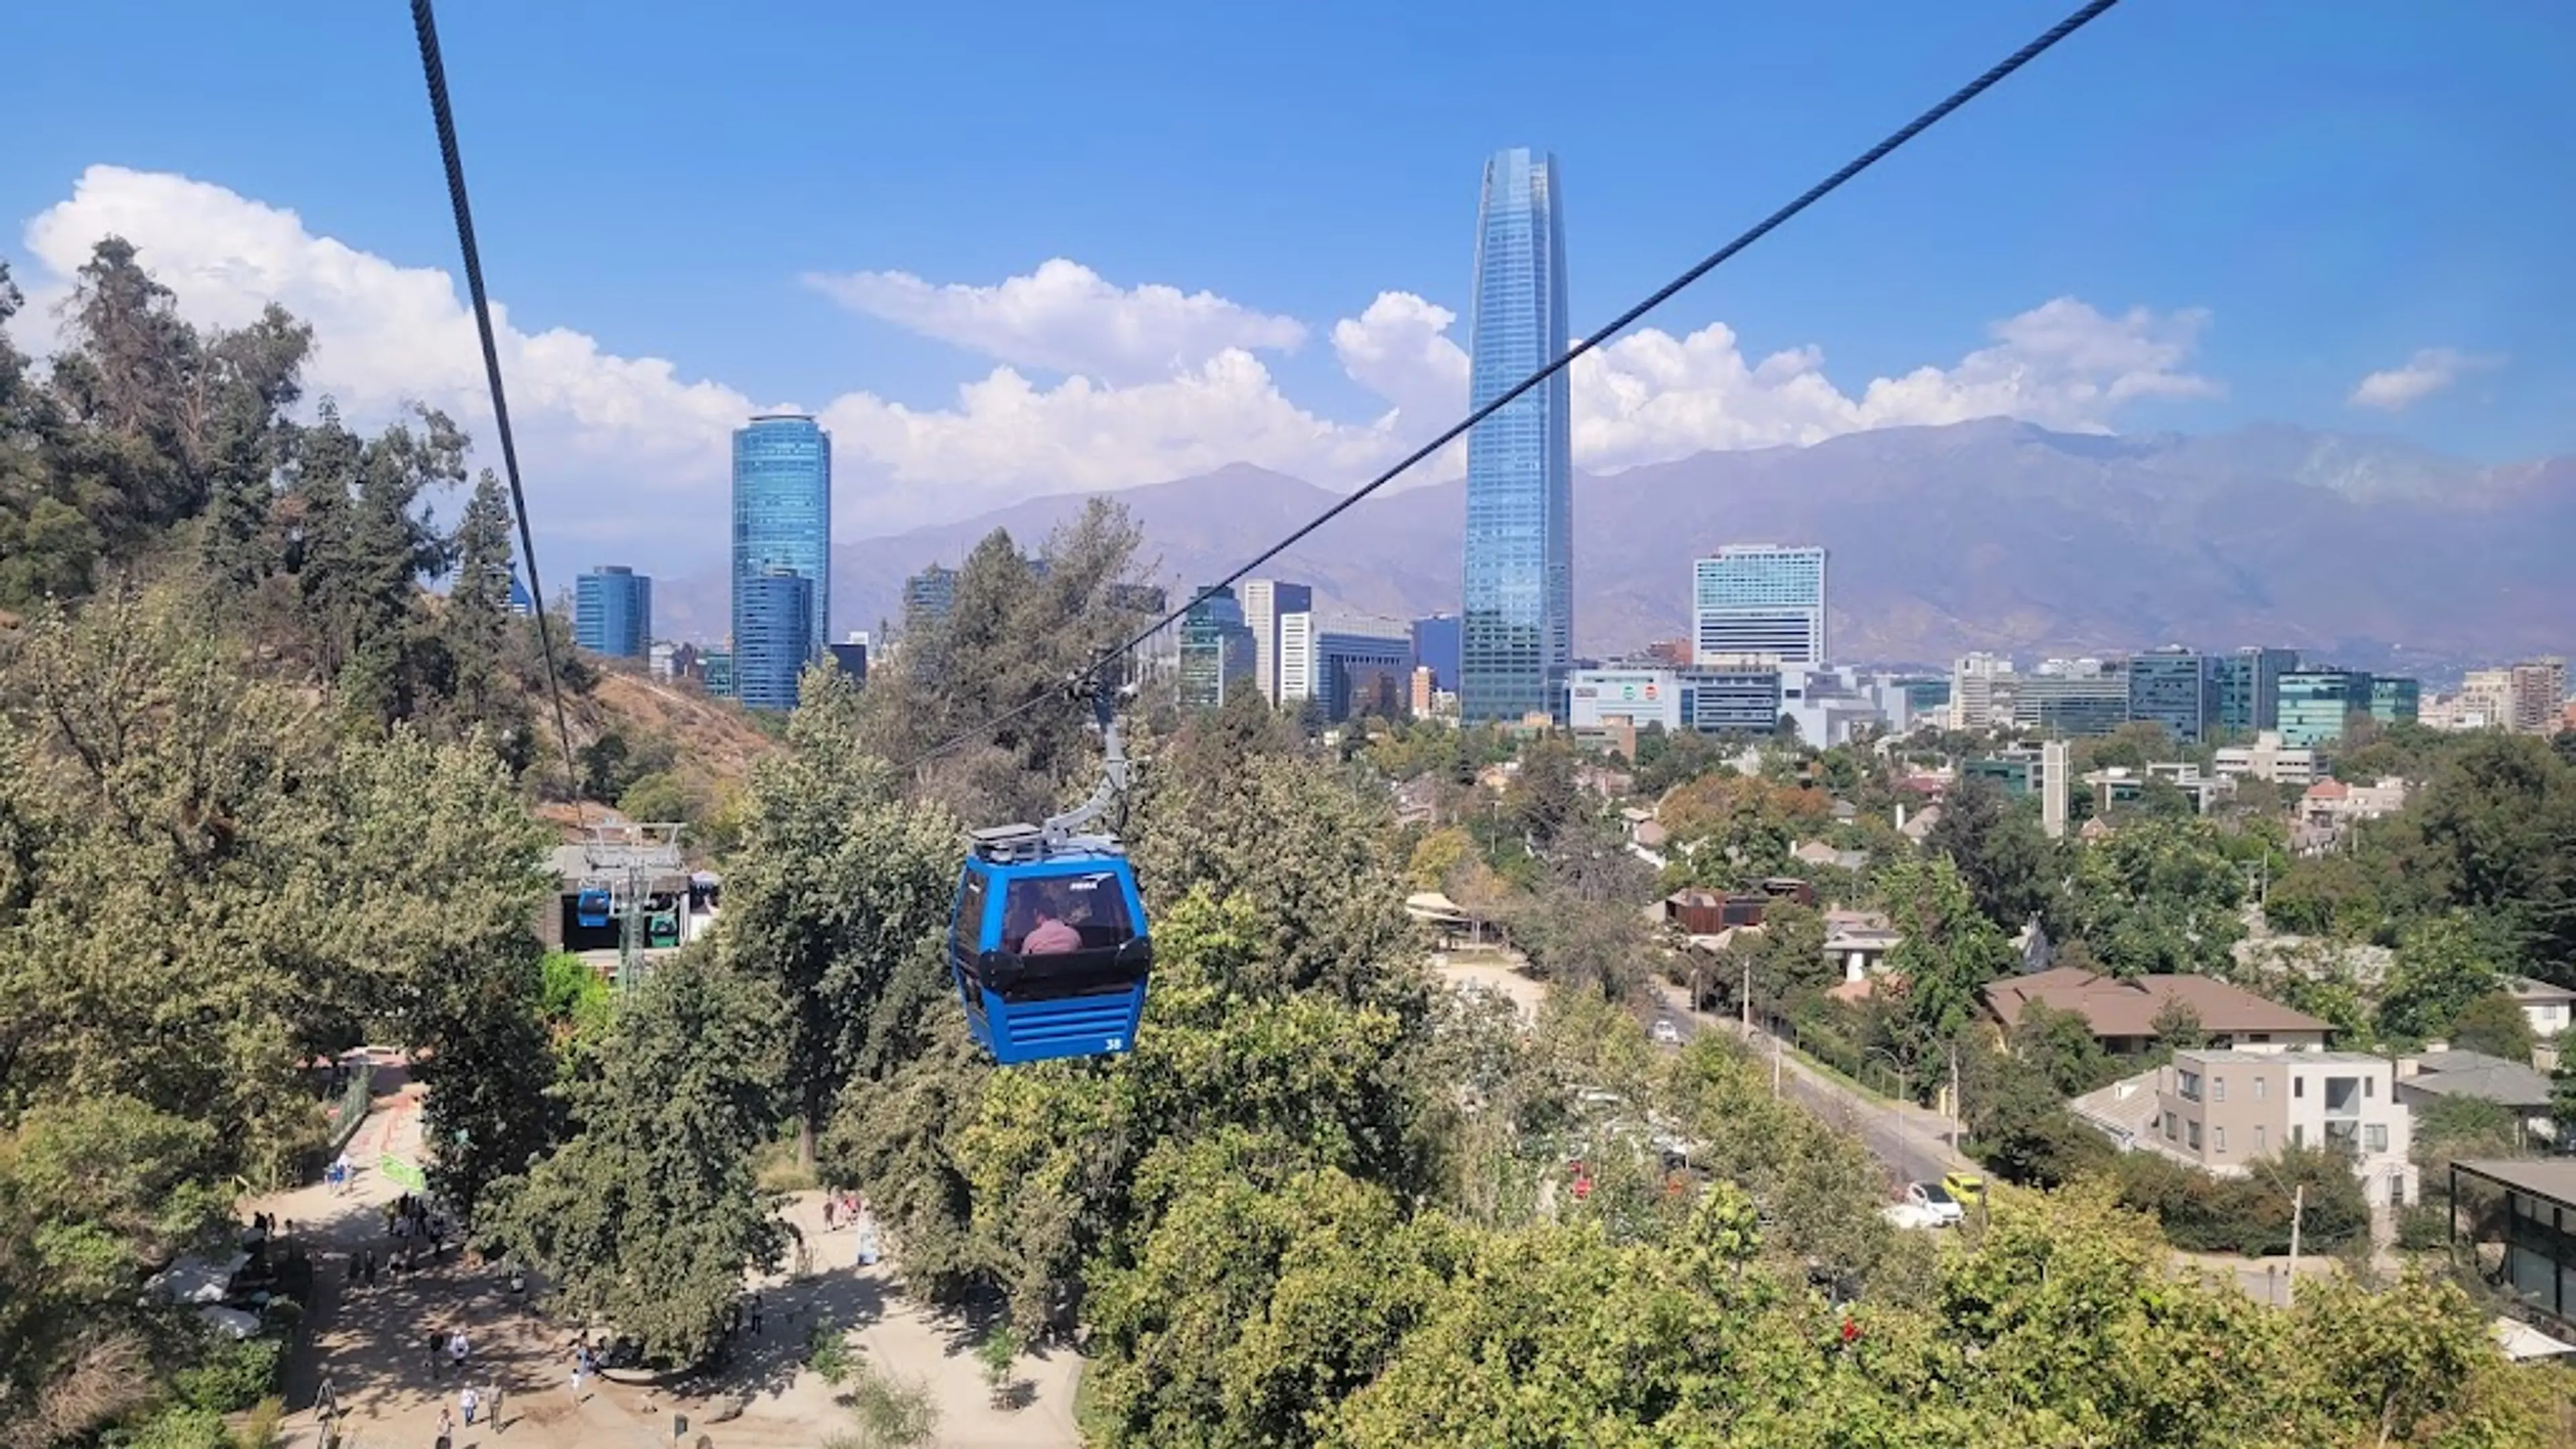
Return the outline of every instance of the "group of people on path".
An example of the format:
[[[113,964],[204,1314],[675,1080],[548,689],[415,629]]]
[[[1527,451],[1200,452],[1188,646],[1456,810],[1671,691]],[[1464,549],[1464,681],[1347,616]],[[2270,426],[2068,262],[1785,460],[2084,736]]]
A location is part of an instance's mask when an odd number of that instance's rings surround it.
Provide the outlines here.
[[[350,1252],[346,1267],[347,1282],[353,1287],[361,1285],[371,1289],[377,1285],[380,1270],[398,1284],[406,1273],[442,1261],[447,1246],[448,1226],[443,1215],[434,1212],[427,1200],[407,1193],[382,1208],[387,1232],[397,1243],[380,1258],[374,1245]]]
[[[855,1192],[832,1190],[826,1192],[821,1208],[826,1232],[846,1226],[854,1231],[857,1241],[857,1261],[862,1266],[874,1266],[881,1254],[881,1244],[876,1222],[865,1197]]]

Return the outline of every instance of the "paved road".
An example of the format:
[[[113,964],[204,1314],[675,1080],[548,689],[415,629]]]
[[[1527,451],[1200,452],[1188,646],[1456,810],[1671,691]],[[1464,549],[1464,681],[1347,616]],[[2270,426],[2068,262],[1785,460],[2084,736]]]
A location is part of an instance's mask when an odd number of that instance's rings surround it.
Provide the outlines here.
[[[1756,1027],[1748,1037],[1757,1053],[1776,1056],[1780,1089],[1827,1122],[1857,1135],[1895,1180],[1906,1181],[1936,1177],[1951,1170],[1978,1170],[1951,1145],[1957,1125],[1942,1115],[1910,1104],[1901,1107],[1861,1092],[1817,1070],[1789,1051],[1779,1050],[1776,1038]],[[1658,982],[1666,1013],[1686,1041],[1707,1030],[1747,1039],[1747,1029],[1738,1019],[1687,1010],[1684,989]]]

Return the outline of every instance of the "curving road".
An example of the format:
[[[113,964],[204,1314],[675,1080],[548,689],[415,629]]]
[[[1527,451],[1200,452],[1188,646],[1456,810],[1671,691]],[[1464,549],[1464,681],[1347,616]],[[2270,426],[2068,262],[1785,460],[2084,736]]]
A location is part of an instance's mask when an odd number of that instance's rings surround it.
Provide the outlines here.
[[[1779,1089],[1826,1122],[1857,1135],[1897,1182],[1936,1178],[1947,1172],[1980,1170],[1952,1147],[1956,1124],[1934,1111],[1909,1104],[1901,1106],[1862,1092],[1810,1066],[1770,1034],[1733,1018],[1688,1010],[1683,988],[1656,982],[1665,1013],[1686,1042],[1704,1032],[1718,1032],[1748,1041],[1757,1053],[1774,1056]]]

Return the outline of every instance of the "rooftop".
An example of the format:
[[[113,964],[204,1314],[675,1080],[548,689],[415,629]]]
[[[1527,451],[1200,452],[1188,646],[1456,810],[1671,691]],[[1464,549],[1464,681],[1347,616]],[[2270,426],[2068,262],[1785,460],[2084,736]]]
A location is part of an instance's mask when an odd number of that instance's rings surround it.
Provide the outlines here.
[[[2214,978],[2195,975],[2151,975],[2123,980],[2066,966],[1993,983],[1980,991],[1988,1008],[2008,1030],[2033,1001],[2084,1016],[2097,1037],[2153,1037],[2155,1020],[2170,999],[2178,999],[2193,1010],[2205,1031],[2229,1035],[2264,1033],[2324,1033],[2330,1024]]]
[[[2417,1074],[2402,1078],[2403,1085],[2434,1094],[2476,1097],[2512,1107],[2545,1108],[2552,1098],[2551,1080],[2524,1064],[2473,1051],[2425,1052],[2414,1059]]]
[[[2243,1065],[2256,1066],[2284,1062],[2312,1066],[2392,1067],[2390,1059],[2372,1053],[2343,1051],[2267,1051],[2201,1048],[2176,1051],[2176,1060],[2189,1059],[2210,1065]]]
[[[2463,1160],[2453,1163],[2459,1171],[2477,1176],[2509,1188],[2555,1199],[2561,1203],[2576,1204],[2576,1159],[2553,1158],[2549,1159],[2513,1159]]]
[[[2536,1003],[2576,1001],[2576,991],[2530,978],[2516,977],[2509,981],[2509,992],[2518,1003]]]

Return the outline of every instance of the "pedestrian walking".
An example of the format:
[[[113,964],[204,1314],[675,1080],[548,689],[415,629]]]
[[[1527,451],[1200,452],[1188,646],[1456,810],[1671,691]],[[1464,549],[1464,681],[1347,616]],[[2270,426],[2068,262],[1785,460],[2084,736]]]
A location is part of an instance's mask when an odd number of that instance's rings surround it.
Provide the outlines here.
[[[360,1281],[362,1270],[362,1255],[358,1252],[352,1252],[348,1257],[346,1274],[348,1283],[353,1286]]]
[[[749,1306],[750,1331],[755,1335],[763,1334],[763,1321],[764,1307],[762,1295],[756,1291],[751,1295]]]
[[[364,1284],[371,1289],[377,1285],[378,1277],[378,1260],[376,1251],[372,1246],[364,1251]]]
[[[503,1385],[496,1381],[489,1386],[486,1396],[487,1404],[487,1417],[494,1435],[498,1435],[503,1427]]]
[[[454,1424],[451,1411],[442,1405],[440,1410],[437,1428],[437,1441],[438,1449],[451,1449]]]
[[[433,1380],[438,1379],[443,1361],[445,1344],[443,1336],[433,1328],[427,1338]]]
[[[464,1426],[469,1428],[474,1425],[477,1411],[480,1406],[480,1397],[474,1385],[468,1384],[460,1390],[459,1403]]]
[[[447,1344],[447,1351],[454,1364],[461,1374],[466,1366],[470,1350],[466,1336],[461,1328],[453,1333]]]

